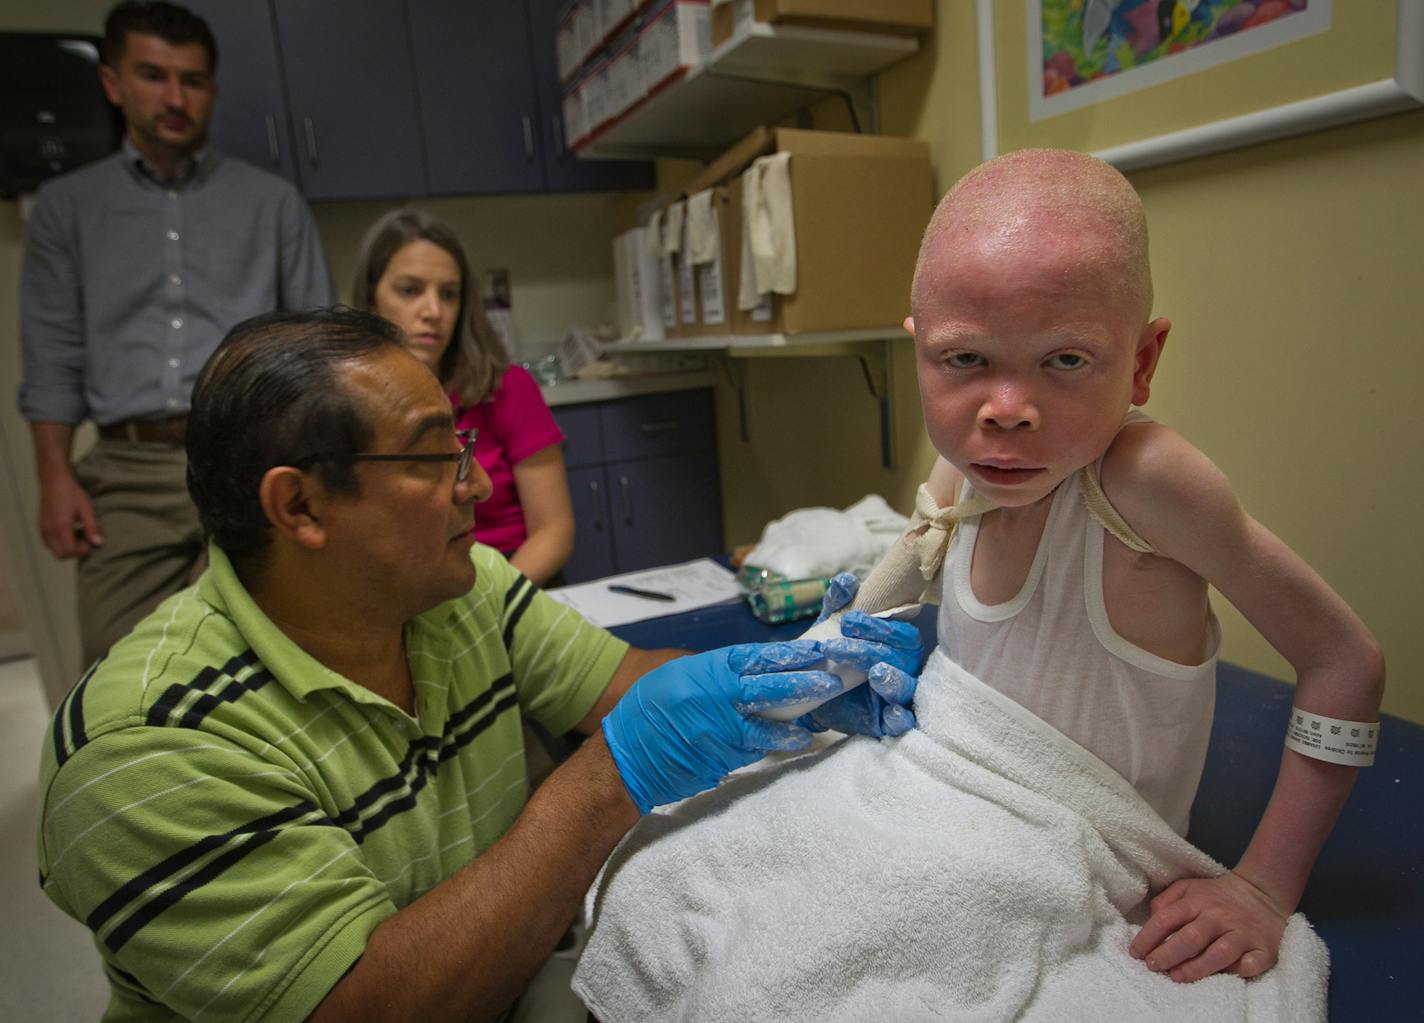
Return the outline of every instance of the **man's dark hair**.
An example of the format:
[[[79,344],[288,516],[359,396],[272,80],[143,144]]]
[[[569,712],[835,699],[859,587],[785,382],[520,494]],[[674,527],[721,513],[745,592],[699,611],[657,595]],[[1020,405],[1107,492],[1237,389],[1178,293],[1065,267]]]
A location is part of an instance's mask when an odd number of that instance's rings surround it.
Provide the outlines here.
[[[197,43],[203,46],[207,54],[209,74],[216,74],[218,59],[217,44],[206,21],[183,7],[165,2],[148,2],[144,0],[123,0],[111,9],[105,20],[103,47],[103,63],[117,70],[124,52],[127,34],[135,33],[157,36],[172,46]]]
[[[366,412],[348,394],[335,371],[340,364],[363,361],[384,348],[404,346],[401,330],[378,316],[344,307],[303,312],[272,312],[249,319],[232,328],[205,364],[194,386],[186,435],[187,485],[205,530],[243,574],[261,570],[270,545],[272,526],[260,506],[259,487],[264,474],[272,467],[297,464],[318,453],[355,453],[368,450],[375,432]],[[355,495],[359,490],[352,464],[337,459],[317,461],[311,465],[328,490]]]

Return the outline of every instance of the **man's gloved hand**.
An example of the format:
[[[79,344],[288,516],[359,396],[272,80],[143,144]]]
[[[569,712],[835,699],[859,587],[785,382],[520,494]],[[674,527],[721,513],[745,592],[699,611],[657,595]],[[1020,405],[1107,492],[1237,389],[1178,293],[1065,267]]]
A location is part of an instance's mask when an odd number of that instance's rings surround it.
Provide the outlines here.
[[[810,640],[724,648],[673,660],[646,674],[629,689],[602,722],[602,731],[624,785],[641,813],[713,787],[730,771],[754,762],[768,752],[802,750],[812,741],[809,732],[800,725],[752,717],[757,711],[813,699],[841,688],[840,678],[823,671],[797,671],[824,658],[820,645]],[[730,665],[734,657],[741,670]]]
[[[915,691],[923,644],[917,628],[912,623],[879,618],[854,610],[841,617],[841,637],[821,641],[827,658],[868,672],[868,684],[855,687],[800,718],[797,723],[812,731],[833,730],[876,737],[903,735],[915,726],[915,717],[909,706]],[[816,622],[820,623],[855,599],[860,582],[852,573],[840,573],[832,579]]]

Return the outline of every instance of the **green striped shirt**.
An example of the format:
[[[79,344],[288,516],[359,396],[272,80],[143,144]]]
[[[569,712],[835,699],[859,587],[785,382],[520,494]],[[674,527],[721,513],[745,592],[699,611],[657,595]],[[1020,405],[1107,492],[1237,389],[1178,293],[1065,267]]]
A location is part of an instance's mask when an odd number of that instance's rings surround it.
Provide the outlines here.
[[[39,858],[41,882],[50,899],[93,931],[113,991],[106,1020],[304,1019],[358,958],[375,926],[483,852],[509,827],[528,798],[521,713],[562,734],[588,713],[611,678],[628,646],[540,592],[492,549],[475,545],[476,584],[468,595],[441,605],[406,624],[405,639],[416,695],[416,718],[318,663],[284,636],[255,605],[219,549],[197,585],[170,598],[90,670],[58,708],[41,764]]]

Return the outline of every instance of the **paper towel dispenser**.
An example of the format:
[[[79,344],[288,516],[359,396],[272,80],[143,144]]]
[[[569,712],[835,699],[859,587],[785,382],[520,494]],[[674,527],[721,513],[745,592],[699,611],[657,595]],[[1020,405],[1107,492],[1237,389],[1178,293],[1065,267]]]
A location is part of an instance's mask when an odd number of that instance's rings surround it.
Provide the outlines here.
[[[122,133],[122,117],[106,100],[98,76],[100,38],[78,34],[0,32],[0,197],[9,199],[34,190],[42,181],[109,154],[118,147]]]

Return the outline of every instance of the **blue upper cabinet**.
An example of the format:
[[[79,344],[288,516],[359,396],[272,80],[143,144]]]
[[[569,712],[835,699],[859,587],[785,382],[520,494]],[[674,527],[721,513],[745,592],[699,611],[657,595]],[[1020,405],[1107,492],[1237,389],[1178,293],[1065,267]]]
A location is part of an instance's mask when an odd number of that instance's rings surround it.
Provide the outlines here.
[[[552,192],[582,191],[647,190],[655,186],[653,163],[649,161],[589,160],[579,158],[565,146],[562,118],[562,88],[558,77],[555,42],[558,13],[565,0],[528,0],[531,57],[540,116],[539,133],[544,149],[544,181],[546,190]]]
[[[357,6],[345,0],[276,0],[275,9],[280,51],[296,142],[301,186],[310,199],[340,199],[421,195],[428,191],[422,140],[419,100],[411,60],[410,38],[404,0],[365,0]]]
[[[293,179],[312,200],[636,189],[653,188],[652,164],[579,160],[563,150],[560,89],[553,55],[557,0],[320,0],[192,0],[191,9],[208,20],[218,41],[220,94],[211,136],[220,149]]]
[[[217,74],[219,93],[210,130],[211,139],[220,150],[278,174],[295,183],[299,182],[272,16],[269,0],[192,0],[186,6],[207,21],[220,47]]]
[[[524,0],[407,0],[432,194],[542,192],[544,187],[533,72],[528,56],[528,34]]]

